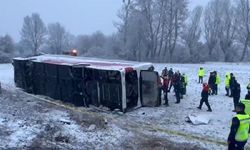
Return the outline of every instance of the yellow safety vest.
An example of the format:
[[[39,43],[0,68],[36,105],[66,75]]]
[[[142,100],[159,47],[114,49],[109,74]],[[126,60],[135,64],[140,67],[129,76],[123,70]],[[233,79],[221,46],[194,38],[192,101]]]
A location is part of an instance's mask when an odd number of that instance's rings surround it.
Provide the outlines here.
[[[228,87],[230,86],[230,76],[226,76],[225,81],[225,86]]]
[[[250,100],[242,99],[243,100],[239,101],[245,105],[245,110],[244,110],[246,114],[250,115]]]
[[[239,119],[240,123],[239,128],[237,130],[235,138],[236,141],[241,142],[247,141],[249,136],[249,130],[250,120],[250,116],[247,114],[238,114],[235,116]]]
[[[198,76],[203,77],[204,77],[205,73],[205,70],[203,69],[199,69],[198,74]]]
[[[184,77],[184,81],[187,86],[188,83],[188,78],[186,74]]]
[[[220,76],[218,75],[216,75],[216,83],[215,81],[216,85],[219,85],[221,83]]]

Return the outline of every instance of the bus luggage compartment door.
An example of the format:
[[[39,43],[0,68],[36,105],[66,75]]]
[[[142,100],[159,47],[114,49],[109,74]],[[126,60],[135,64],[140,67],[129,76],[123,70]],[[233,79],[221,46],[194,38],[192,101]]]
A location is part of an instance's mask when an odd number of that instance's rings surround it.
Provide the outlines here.
[[[140,74],[140,87],[141,99],[141,103],[143,107],[156,107],[160,105],[159,89],[158,84],[158,74],[157,72],[147,71],[141,71]]]

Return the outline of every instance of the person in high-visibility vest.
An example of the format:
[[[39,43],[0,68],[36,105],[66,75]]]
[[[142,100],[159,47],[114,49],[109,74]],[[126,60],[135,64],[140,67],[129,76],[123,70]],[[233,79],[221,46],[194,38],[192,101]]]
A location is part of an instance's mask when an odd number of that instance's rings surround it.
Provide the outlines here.
[[[197,83],[203,83],[203,77],[205,76],[205,72],[204,68],[200,67],[199,71],[198,72],[199,82]]]
[[[187,77],[184,72],[181,76],[180,82],[181,84],[181,99],[183,99],[183,95],[186,95],[186,89],[188,80],[187,82]]]
[[[244,150],[244,147],[247,142],[249,135],[250,117],[249,115],[245,113],[245,106],[243,103],[239,103],[236,108],[236,112],[237,112],[236,116],[232,119],[231,129],[229,134],[227,142],[228,142],[228,150]]]
[[[188,76],[185,74],[183,74],[184,78],[184,92],[185,90],[184,95],[186,95],[188,82]]]
[[[220,77],[216,71],[214,71],[215,77],[216,78],[215,85],[215,95],[219,94],[218,93],[218,86],[221,82]]]
[[[248,99],[242,99],[241,98],[240,103],[243,103],[245,106],[245,113],[249,115],[250,115],[250,100]]]
[[[229,95],[230,85],[230,75],[231,74],[227,73],[225,79],[225,84],[226,96],[231,96]]]

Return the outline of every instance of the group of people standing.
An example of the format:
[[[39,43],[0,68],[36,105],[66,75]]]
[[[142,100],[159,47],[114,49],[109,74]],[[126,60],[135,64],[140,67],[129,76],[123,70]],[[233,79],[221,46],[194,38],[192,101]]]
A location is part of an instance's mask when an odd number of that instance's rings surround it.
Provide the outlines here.
[[[241,89],[241,85],[240,84],[237,80],[233,73],[227,73],[225,77],[225,87],[226,93],[225,95],[233,98],[234,106],[234,110],[232,111],[236,112],[236,116],[232,119],[231,127],[227,142],[228,142],[228,150],[243,150],[245,145],[247,142],[249,136],[250,130],[250,115],[246,113],[246,109],[248,109],[243,102],[244,101],[240,102]],[[198,82],[203,84],[203,89],[201,95],[201,100],[198,109],[202,109],[201,108],[204,101],[208,108],[208,111],[212,111],[212,110],[208,101],[209,94],[210,95],[217,95],[218,93],[218,86],[220,83],[220,77],[217,73],[216,71],[210,73],[208,84],[203,82],[203,78],[205,75],[205,70],[201,67],[198,72],[199,81]],[[249,82],[246,88],[247,88],[247,94],[245,97],[245,101],[246,101],[250,100],[250,79]],[[250,102],[247,102],[248,108]]]
[[[165,105],[168,106],[169,106],[168,99],[168,94],[171,90],[173,86],[175,94],[176,100],[176,104],[179,104],[181,99],[183,99],[183,95],[186,95],[186,88],[188,83],[188,79],[186,74],[182,74],[178,71],[174,72],[172,68],[171,68],[168,70],[166,66],[162,71],[161,76],[160,76],[162,79],[162,84],[161,88],[164,94]]]
[[[230,133],[228,137],[228,150],[243,150],[245,145],[247,142],[249,136],[248,135],[250,132],[250,116],[245,111],[245,105],[242,103],[240,103],[241,87],[240,83],[237,80],[233,73],[227,73],[225,76],[225,84],[226,96],[233,98],[234,105],[234,109],[233,111],[237,113],[235,117],[233,117],[231,127]],[[186,94],[186,87],[188,83],[187,75],[181,74],[178,70],[174,73],[171,67],[169,71],[166,66],[162,72],[161,77],[163,82],[161,84],[161,89],[164,94],[165,105],[168,106],[168,94],[173,86],[175,94],[176,99],[176,103],[180,103],[180,99]],[[197,109],[201,109],[204,102],[207,105],[208,109],[207,111],[212,112],[212,110],[208,100],[209,95],[218,95],[218,87],[221,82],[220,76],[216,71],[210,72],[209,78],[207,83],[204,83],[205,70],[201,67],[198,72],[198,79],[199,77],[198,83],[202,83],[202,88],[200,104]],[[245,100],[250,100],[250,79],[247,88],[247,95],[245,96]]]
[[[208,83],[204,83],[203,82],[203,79],[205,75],[205,71],[204,68],[201,67],[198,72],[198,76],[199,80],[198,83],[202,83],[204,84],[203,85],[203,88],[201,96],[200,104],[198,108],[199,109],[201,109],[204,102],[207,105],[208,109],[208,111],[212,111],[211,107],[208,101],[209,94],[210,95],[217,95],[218,93],[218,87],[221,82],[221,80],[219,74],[218,75],[217,71],[210,72]],[[234,106],[234,110],[232,111],[235,111],[237,105],[239,104],[241,92],[241,88],[240,84],[236,79],[236,78],[233,73],[227,73],[225,77],[225,87],[226,93],[225,95],[233,98]],[[250,83],[248,87],[249,88],[248,93],[246,97],[246,99],[250,99]]]

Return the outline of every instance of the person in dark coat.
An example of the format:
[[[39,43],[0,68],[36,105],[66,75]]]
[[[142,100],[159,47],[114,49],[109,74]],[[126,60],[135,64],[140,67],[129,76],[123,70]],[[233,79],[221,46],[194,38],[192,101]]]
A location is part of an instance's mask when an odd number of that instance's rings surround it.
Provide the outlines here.
[[[250,100],[250,94],[249,91],[245,97],[246,100]]]
[[[210,72],[209,81],[208,79],[208,84],[212,92],[211,95],[217,94],[216,93],[216,87],[215,89],[216,84],[215,86],[216,81],[216,77],[214,73],[215,72]]]
[[[211,106],[210,105],[208,101],[209,93],[209,86],[206,82],[205,84],[204,82],[202,92],[201,93],[201,97],[203,98],[201,98],[199,107],[196,108],[201,109],[202,109],[202,106],[205,101],[206,106],[207,104],[208,110],[206,111],[212,112]]]
[[[162,71],[161,76],[163,77],[168,75],[168,70],[166,66]]]
[[[232,87],[233,91],[232,90],[233,96],[232,94],[233,98],[234,106],[234,112],[236,107],[239,103],[241,90],[241,86],[240,85],[237,81],[236,79],[235,81],[233,89]]]
[[[250,119],[249,115],[248,115],[244,112],[245,108],[245,105],[241,103],[239,103],[236,107],[236,111],[237,115],[232,119],[231,127],[227,142],[228,144],[228,150],[244,150],[244,147],[247,142],[248,139]]]
[[[171,80],[174,74],[173,69],[171,67],[170,70],[168,72],[169,77]]]
[[[168,89],[171,81],[168,75],[167,76],[163,76],[162,78],[163,80],[162,88],[164,95],[165,104],[163,105],[169,106],[168,99]]]
[[[231,74],[230,72],[230,79],[229,84],[230,94],[231,92],[230,96],[231,97],[233,97],[233,93],[232,92],[233,92],[233,88],[236,86],[234,86],[236,78],[235,77],[232,72]]]
[[[177,72],[173,75],[171,82],[172,80],[172,85],[173,85],[176,98],[177,102],[176,100],[176,104],[180,103],[180,101],[181,95],[180,97],[181,91],[180,74],[181,73]],[[171,88],[171,86],[169,90],[170,92]]]

